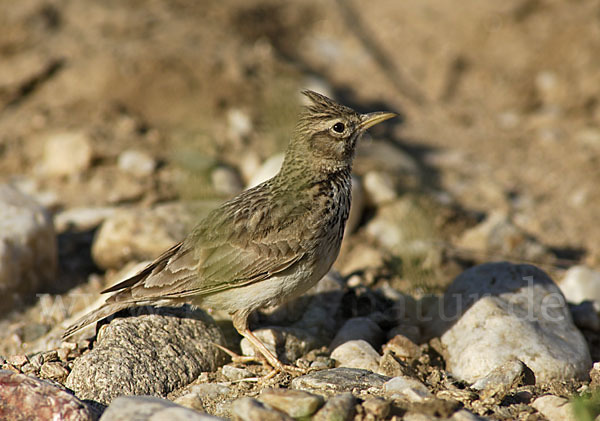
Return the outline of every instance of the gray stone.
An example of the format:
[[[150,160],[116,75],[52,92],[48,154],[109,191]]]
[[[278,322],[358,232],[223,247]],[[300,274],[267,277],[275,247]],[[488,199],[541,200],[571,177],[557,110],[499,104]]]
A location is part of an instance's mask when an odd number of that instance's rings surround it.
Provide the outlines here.
[[[563,295],[547,274],[532,265],[517,265],[504,262],[479,265],[464,272],[455,279],[444,296],[443,310],[439,322],[434,324],[442,335],[441,340],[447,349],[447,367],[456,377],[472,383],[485,376],[493,369],[512,359],[519,359],[532,369],[538,382],[543,382],[586,378],[591,365],[591,360],[586,342],[581,333],[574,326]]]
[[[105,220],[98,231],[92,247],[92,255],[96,264],[104,268],[118,268],[131,261],[152,260],[177,242],[182,240],[198,221],[212,209],[216,206],[216,202],[209,201],[185,204],[179,203],[162,204],[150,209],[120,209],[111,217]]]
[[[358,392],[373,388],[378,389],[382,387],[389,377],[376,374],[366,370],[347,368],[335,368],[333,369],[323,370],[295,378],[292,382],[292,388],[327,395],[331,395],[349,391],[354,391]]]
[[[379,368],[379,364],[381,357],[377,351],[367,342],[363,340],[352,340],[343,343],[333,350],[330,357],[337,361],[340,367],[357,368],[377,372]]]
[[[286,414],[271,408],[270,407],[255,399],[248,397],[244,397],[233,401],[231,408],[231,412],[234,417],[234,419],[244,421],[291,421],[294,419]]]
[[[0,189],[0,292],[4,298],[0,302],[0,313],[7,312],[19,304],[26,297],[38,291],[41,287],[48,288],[48,284],[55,281],[57,266],[57,242],[51,218],[44,208],[31,198],[7,184],[1,184]]]
[[[144,420],[151,421],[167,420],[172,421],[216,421],[224,419],[199,412],[179,405],[173,402],[168,400],[150,396],[132,396],[126,397],[122,396],[115,399],[105,411],[99,421],[140,421]]]
[[[180,308],[164,308],[158,309],[154,307],[131,309],[132,314],[142,314],[135,317],[116,318],[109,324],[101,328],[94,348],[76,360],[65,384],[82,399],[88,399],[107,404],[116,397],[122,395],[148,395],[165,396],[172,391],[190,384],[202,371],[215,371],[225,360],[224,354],[211,344],[215,343],[225,345],[224,338],[212,319],[200,310],[191,310],[188,306]]]
[[[118,155],[118,167],[122,170],[140,178],[147,177],[153,173],[156,167],[156,162],[152,156],[142,151],[136,150],[125,150]]]
[[[82,173],[90,167],[93,156],[92,146],[90,137],[86,133],[79,131],[72,132],[63,132],[53,134],[44,139],[44,154],[41,169],[43,173],[54,176],[67,176]]]
[[[535,378],[532,371],[521,361],[516,359],[512,359],[495,368],[485,376],[477,380],[471,387],[472,389],[479,390],[488,390],[507,389],[524,384],[531,385],[535,385]]]
[[[423,383],[416,379],[406,376],[397,376],[386,382],[383,386],[384,393],[389,397],[393,399],[399,399],[411,402],[422,402],[429,398],[434,397]]]
[[[574,323],[578,328],[590,330],[595,332],[600,331],[600,318],[598,314],[596,304],[600,304],[600,302],[584,301],[576,305],[570,304],[569,307]]]
[[[93,418],[92,414],[85,404],[72,395],[48,382],[37,378],[0,369],[0,420],[53,420],[58,419],[68,421],[91,421]]]
[[[252,332],[260,339],[267,348],[282,360],[291,363],[305,354],[310,350],[316,347],[318,342],[313,336],[303,330],[290,327],[272,327],[256,329]],[[250,356],[256,356],[256,350],[246,338],[243,338],[240,344],[243,355]]]
[[[568,401],[568,399],[551,395],[545,395],[536,399],[531,405],[534,408],[550,421],[576,421],[577,419],[574,412],[573,404]]]
[[[363,340],[369,343],[375,348],[379,348],[382,344],[385,338],[385,334],[384,333],[377,323],[366,317],[355,317],[346,321],[331,342],[330,349],[335,348],[348,341],[355,340]]]
[[[386,343],[383,347],[383,352],[391,352],[397,357],[401,359],[407,360],[411,360],[417,358],[420,354],[420,347],[407,337],[401,334],[397,334]]]
[[[235,381],[256,376],[252,372],[244,368],[236,367],[230,364],[222,366],[222,373],[224,377],[231,381]]]
[[[323,397],[319,395],[315,395],[304,391],[285,389],[266,389],[259,395],[258,400],[276,409],[285,413],[293,418],[302,418],[307,417],[313,414],[323,405],[324,401]]]
[[[313,416],[312,421],[351,421],[354,417],[356,400],[350,391],[330,397],[322,408]]]

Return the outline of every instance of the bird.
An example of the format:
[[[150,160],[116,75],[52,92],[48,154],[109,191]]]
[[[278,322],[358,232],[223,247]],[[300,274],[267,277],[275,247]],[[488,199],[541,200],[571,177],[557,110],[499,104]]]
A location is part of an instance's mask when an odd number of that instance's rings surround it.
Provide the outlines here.
[[[329,270],[338,256],[351,203],[351,172],[357,143],[366,129],[397,115],[390,112],[375,112],[362,114],[314,91],[306,90],[301,93],[308,99],[300,114],[279,172],[272,178],[239,194],[218,207],[196,225],[185,239],[167,250],[135,275],[101,292],[112,294],[101,307],[87,314],[66,329],[63,335],[65,339],[85,326],[108,317],[122,310],[138,306],[184,304],[227,311],[231,315],[234,328],[254,346],[275,370],[286,371],[286,366],[250,331],[248,318],[255,310],[278,305],[301,295],[318,282]]]

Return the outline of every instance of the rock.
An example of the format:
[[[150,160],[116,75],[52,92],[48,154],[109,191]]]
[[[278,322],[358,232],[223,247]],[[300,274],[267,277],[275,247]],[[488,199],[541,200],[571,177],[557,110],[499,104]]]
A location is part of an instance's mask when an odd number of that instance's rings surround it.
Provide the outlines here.
[[[7,420],[53,420],[58,419],[68,421],[91,421],[93,418],[92,414],[85,404],[69,393],[55,386],[49,382],[25,375],[5,370],[0,370],[0,419]]]
[[[303,330],[290,327],[272,327],[268,328],[260,328],[252,331],[260,339],[266,347],[283,361],[291,363],[302,356],[310,350],[317,346],[317,339]],[[243,355],[250,356],[256,356],[256,350],[246,338],[243,338],[240,344]]]
[[[569,402],[566,398],[550,395],[546,395],[538,398],[530,405],[534,408],[550,421],[577,421],[573,408],[573,404]]]
[[[401,359],[408,360],[412,360],[416,358],[420,355],[420,347],[407,337],[401,334],[397,334],[385,344],[382,348],[383,352],[391,352],[397,357]]]
[[[351,183],[351,206],[345,229],[345,236],[346,236],[355,231],[361,221],[365,206],[365,194],[362,182],[359,178],[352,174]]]
[[[285,389],[266,389],[259,395],[258,400],[276,409],[285,413],[293,418],[301,418],[308,417],[315,413],[323,405],[324,401],[322,396],[309,393],[304,391]]]
[[[236,367],[228,364],[223,366],[221,370],[224,377],[231,381],[235,381],[240,380],[246,378],[255,377],[254,373],[244,368]]]
[[[178,405],[173,402],[168,400],[150,396],[133,396],[127,397],[123,396],[115,399],[105,411],[99,421],[129,421],[152,420],[189,421],[215,421],[224,419],[205,414]]]
[[[360,242],[352,246],[352,248],[343,257],[342,261],[338,260],[335,265],[340,268],[340,272],[345,276],[348,276],[356,272],[361,272],[374,271],[382,267],[385,261],[385,254],[380,248],[372,245]],[[363,278],[362,273],[360,278],[361,282]]]
[[[58,260],[57,253],[57,242],[51,218],[45,210],[31,198],[23,194],[8,184],[0,184],[0,291],[4,297],[0,302],[0,314],[7,312],[22,303],[25,298],[36,292],[42,287],[47,289],[51,283],[55,282]]]
[[[244,397],[233,401],[231,408],[231,412],[235,420],[250,421],[291,421],[294,419],[279,411],[272,409],[255,399],[248,397]]]
[[[385,335],[377,323],[366,317],[356,317],[347,320],[331,342],[330,349],[335,348],[344,343],[353,340],[363,340],[369,343],[375,348],[379,348],[385,339]]]
[[[249,182],[247,188],[251,188],[256,186],[265,181],[275,176],[279,171],[283,163],[284,158],[285,154],[281,153],[272,156],[266,160],[258,170],[252,177]]]
[[[156,167],[156,162],[152,156],[144,152],[137,150],[125,150],[119,154],[117,162],[120,169],[137,177],[141,178],[150,176],[154,171]]]
[[[393,178],[387,173],[379,171],[369,171],[364,175],[363,182],[367,204],[374,207],[393,201],[398,197]]]
[[[489,418],[485,417],[480,417],[472,413],[465,409],[461,409],[461,410],[455,412],[448,420],[451,421],[483,421],[490,420]]]
[[[386,248],[391,252],[397,255],[408,258],[433,258],[433,254],[437,253],[433,243],[436,239],[432,217],[427,212],[413,197],[402,197],[377,209],[377,215],[366,225],[366,233],[378,242],[377,243]]]
[[[234,196],[243,190],[242,180],[236,171],[228,167],[220,166],[211,171],[211,179],[213,187],[217,193],[227,196]]]
[[[327,395],[331,395],[343,392],[352,391],[358,392],[372,388],[379,389],[390,378],[388,377],[376,374],[366,370],[347,368],[333,368],[335,369],[322,370],[298,377],[292,380],[292,388]]]
[[[92,248],[92,255],[97,265],[103,268],[118,268],[131,261],[152,260],[179,241],[181,241],[200,219],[217,205],[213,201],[188,204],[175,203],[159,205],[151,209],[120,209],[111,217],[104,221],[97,233]]]
[[[312,421],[350,421],[353,419],[355,412],[355,406],[356,400],[352,394],[352,393],[348,392],[333,396],[327,400],[324,406],[313,416]]]
[[[108,404],[116,397],[122,395],[147,395],[165,396],[172,391],[190,384],[202,371],[215,371],[224,361],[224,354],[211,344],[214,343],[225,345],[224,338],[212,319],[203,312],[186,306],[179,308],[160,308],[149,307],[130,309],[135,317],[116,318],[100,329],[94,349],[75,360],[65,385],[74,391],[78,397]]]
[[[179,405],[201,412],[205,412],[205,409],[203,405],[202,400],[199,394],[195,393],[187,393],[175,399],[173,402]]]
[[[70,229],[78,231],[83,231],[90,230],[98,226],[107,219],[113,216],[118,210],[114,207],[84,207],[80,208],[69,208],[54,215],[54,222],[57,232],[61,233]]]
[[[516,359],[512,359],[495,368],[485,376],[477,380],[470,388],[481,391],[485,390],[492,392],[498,390],[507,390],[511,388],[515,388],[522,385],[535,385],[535,377],[533,372],[522,362]],[[489,396],[491,393],[487,393]]]
[[[64,383],[69,373],[69,372],[61,363],[57,362],[44,362],[40,369],[40,377],[56,381],[60,383]]]
[[[585,266],[573,266],[565,274],[559,286],[568,301],[577,304],[583,301],[589,300],[600,304],[600,272],[591,269]]]
[[[229,109],[227,113],[228,133],[229,136],[234,139],[243,139],[250,135],[253,129],[253,125],[251,119],[246,112],[242,110],[233,108],[235,109]]]
[[[375,419],[380,420],[386,419],[390,411],[390,402],[378,397],[373,397],[365,400],[362,405],[366,413],[372,416]]]
[[[397,376],[386,382],[383,386],[384,393],[392,399],[399,399],[411,402],[422,402],[429,398],[434,397],[423,383],[416,379],[406,376]]]
[[[334,349],[331,354],[331,358],[335,359],[338,363],[340,367],[357,368],[377,372],[379,367],[379,362],[381,357],[373,347],[367,342],[363,340],[352,340],[343,343]]]
[[[90,138],[86,133],[79,131],[73,132],[65,132],[53,134],[44,139],[44,154],[41,169],[45,174],[52,176],[65,176],[74,175],[82,173],[90,167],[93,157],[92,142]]]
[[[462,235],[457,242],[457,246],[472,250],[484,251],[490,254],[511,255],[519,256],[523,259],[528,260],[540,260],[550,255],[549,250],[544,246],[526,234],[523,230],[518,227],[502,212],[493,212],[482,222],[474,227],[464,231]]]
[[[590,388],[595,389],[599,388],[600,386],[600,362],[594,362],[593,366],[589,373],[591,381],[590,386]]]
[[[600,302],[584,301],[576,305],[569,305],[570,312],[573,318],[573,322],[578,328],[590,330],[595,332],[600,331],[600,318],[598,314],[596,304],[600,304]]]
[[[479,265],[464,272],[455,279],[445,294],[440,321],[431,323],[441,335],[441,340],[447,351],[446,363],[449,371],[458,378],[473,383],[485,376],[493,369],[515,358],[522,361],[533,370],[538,383],[586,378],[592,363],[587,345],[581,333],[574,326],[563,295],[547,274],[532,265],[518,265],[502,262]]]

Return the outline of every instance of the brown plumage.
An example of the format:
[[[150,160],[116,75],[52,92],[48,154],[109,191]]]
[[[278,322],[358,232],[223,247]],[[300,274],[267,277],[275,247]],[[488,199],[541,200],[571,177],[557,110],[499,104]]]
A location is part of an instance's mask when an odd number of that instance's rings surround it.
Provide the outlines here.
[[[305,292],[326,274],[337,257],[350,207],[351,193],[351,169],[356,143],[363,132],[369,127],[394,116],[390,113],[360,114],[313,91],[304,91],[311,103],[304,109],[290,143],[280,172],[273,178],[236,196],[213,211],[193,229],[186,239],[169,249],[136,275],[102,292],[114,292],[99,309],[85,316],[65,331],[64,338],[87,325],[126,308],[151,304],[184,303],[226,310],[232,314],[234,327],[256,347],[273,367],[283,369],[281,363],[249,330],[247,320],[250,313],[259,308],[282,303]]]

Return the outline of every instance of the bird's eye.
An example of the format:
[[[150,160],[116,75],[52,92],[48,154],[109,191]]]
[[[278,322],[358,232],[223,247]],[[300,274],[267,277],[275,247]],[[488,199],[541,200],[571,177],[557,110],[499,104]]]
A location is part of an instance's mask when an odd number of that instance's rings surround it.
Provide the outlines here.
[[[345,125],[343,123],[339,122],[332,127],[332,129],[337,133],[343,133],[345,129]]]

